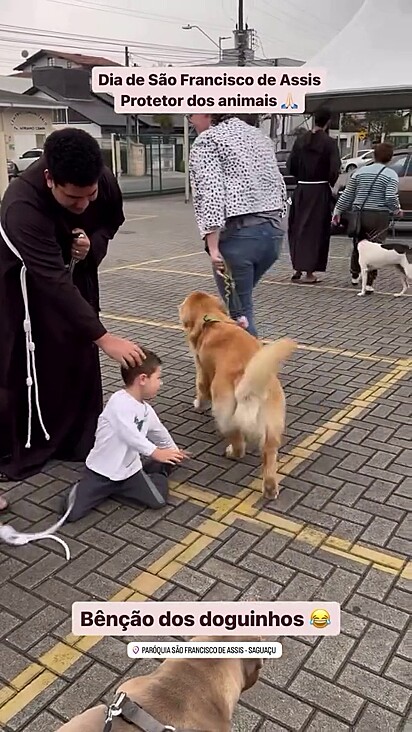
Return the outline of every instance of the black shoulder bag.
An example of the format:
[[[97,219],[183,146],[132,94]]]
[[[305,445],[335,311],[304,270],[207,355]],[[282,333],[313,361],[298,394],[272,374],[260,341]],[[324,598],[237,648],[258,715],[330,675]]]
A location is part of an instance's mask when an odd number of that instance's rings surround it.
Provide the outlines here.
[[[376,181],[380,175],[386,168],[384,165],[380,170],[375,177],[361,206],[359,209],[353,209],[349,212],[348,217],[348,222],[347,233],[348,237],[352,238],[356,238],[359,236],[361,229],[362,212],[367,201],[372,191]]]

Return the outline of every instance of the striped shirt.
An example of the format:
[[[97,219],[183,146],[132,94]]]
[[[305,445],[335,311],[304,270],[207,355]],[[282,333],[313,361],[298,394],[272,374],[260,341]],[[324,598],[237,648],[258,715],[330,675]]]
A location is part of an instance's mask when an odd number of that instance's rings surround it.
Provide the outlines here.
[[[393,169],[386,167],[380,163],[376,162],[358,169],[349,180],[343,193],[340,197],[335,207],[334,215],[356,208],[379,210],[393,212],[400,209],[400,204],[398,194],[399,181],[398,174]],[[380,170],[382,171],[374,183],[374,181],[377,175]]]

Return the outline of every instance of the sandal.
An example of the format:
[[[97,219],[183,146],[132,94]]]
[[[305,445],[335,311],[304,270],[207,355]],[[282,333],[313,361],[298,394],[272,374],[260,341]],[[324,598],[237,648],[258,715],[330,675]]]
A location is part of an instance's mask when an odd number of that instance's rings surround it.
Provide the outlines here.
[[[0,497],[0,512],[3,511],[7,510],[9,506],[8,505],[8,501],[7,503],[6,499],[1,496]]]
[[[298,271],[297,271],[292,275],[291,280],[292,281],[299,281],[301,279],[302,273]]]
[[[0,473],[0,483],[4,483],[11,482],[10,479],[5,473],[1,472]]]

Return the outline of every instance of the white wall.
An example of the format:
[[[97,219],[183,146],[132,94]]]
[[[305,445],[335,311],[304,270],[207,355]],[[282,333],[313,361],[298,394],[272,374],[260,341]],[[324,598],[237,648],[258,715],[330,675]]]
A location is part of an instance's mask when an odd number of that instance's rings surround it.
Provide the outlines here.
[[[38,146],[36,138],[40,136],[44,139],[53,130],[52,123],[52,110],[48,109],[30,109],[17,108],[13,109],[2,109],[2,116],[6,141],[8,158],[13,160],[18,158],[22,154],[28,150]]]
[[[75,123],[65,124],[53,124],[53,130],[63,129],[68,126],[73,127],[84,130],[97,139],[100,139],[102,135],[100,126],[92,122],[88,123],[79,123]],[[49,101],[55,101],[53,98],[43,92],[39,91],[32,95],[32,98],[39,98],[46,99]]]
[[[8,76],[4,75],[0,75],[0,90],[7,91],[17,93],[23,93],[29,89],[32,85],[32,78],[18,77]]]
[[[66,124],[54,124],[53,127],[56,130],[63,129],[67,127],[75,128],[84,130],[97,139],[99,139],[102,137],[101,128],[100,126],[92,122],[88,123],[80,123],[76,122],[65,125]]]

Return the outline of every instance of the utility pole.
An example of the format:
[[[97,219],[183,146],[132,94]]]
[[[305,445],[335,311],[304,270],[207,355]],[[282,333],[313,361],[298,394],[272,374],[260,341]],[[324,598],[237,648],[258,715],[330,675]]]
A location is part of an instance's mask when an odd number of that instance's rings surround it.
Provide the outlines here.
[[[245,66],[246,64],[247,33],[247,28],[244,27],[244,11],[243,0],[238,0],[238,36],[237,34],[238,42],[238,66]]]
[[[127,173],[129,173],[130,167],[131,142],[132,126],[132,121],[131,116],[127,114],[126,117],[126,138],[127,160]],[[130,66],[130,58],[129,47],[125,45],[124,54],[125,66],[128,67]]]

